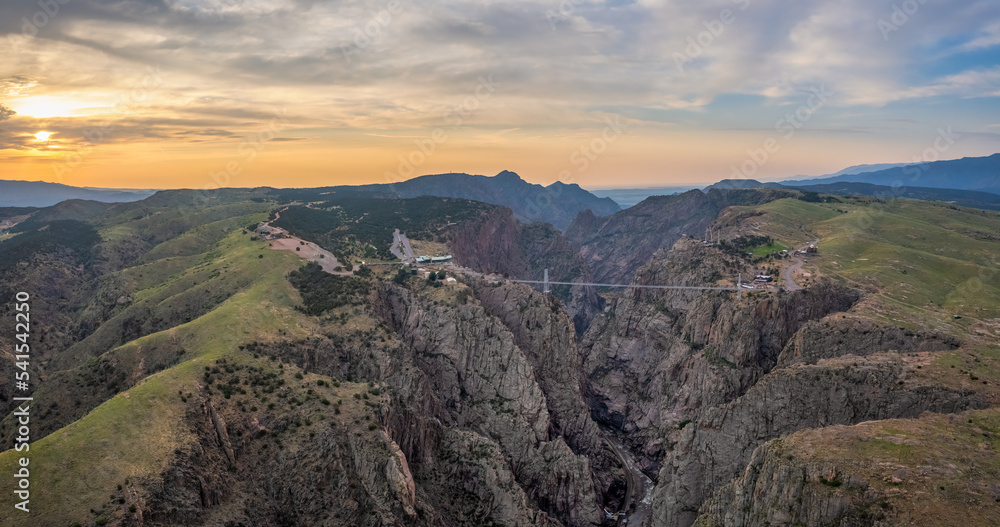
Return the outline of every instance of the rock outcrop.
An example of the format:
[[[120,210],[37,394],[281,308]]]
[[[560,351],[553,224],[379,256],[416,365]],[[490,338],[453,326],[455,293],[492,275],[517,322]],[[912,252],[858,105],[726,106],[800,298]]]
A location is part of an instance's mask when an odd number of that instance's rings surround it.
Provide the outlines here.
[[[814,363],[823,358],[831,358],[849,354],[863,356],[883,351],[895,351],[899,353],[952,350],[959,347],[960,342],[952,336],[934,334],[881,324],[862,317],[842,315],[809,322],[792,339],[778,357],[778,364],[785,365],[797,362]]]
[[[621,430],[645,472],[657,479],[651,525],[690,526],[703,502],[745,468],[754,449],[764,442],[801,429],[905,416],[912,417],[925,411],[954,412],[986,404],[972,393],[908,381],[900,352],[950,350],[959,344],[953,339],[870,323],[849,312],[863,296],[860,291],[831,282],[820,282],[807,289],[746,297],[737,301],[730,293],[638,290],[624,295],[595,319],[582,341],[591,407],[596,420]],[[671,251],[659,254],[636,274],[636,283],[707,284],[743,270],[739,259],[690,239],[680,239]]]
[[[837,525],[845,527],[887,527],[892,524],[880,521],[881,517],[869,515],[851,517],[852,512],[858,511],[877,501],[881,496],[868,491],[868,482],[858,478],[844,478],[831,464],[804,464],[788,457],[779,439],[756,448],[743,474],[717,492],[713,498],[705,503],[695,524],[699,527],[750,527],[772,525]],[[820,481],[825,481],[842,488],[846,492],[835,492]]]
[[[507,327],[476,303],[443,306],[426,303],[407,289],[390,285],[381,292],[382,300],[377,308],[386,321],[401,337],[414,366],[423,374],[421,397],[431,397],[424,404],[429,414],[445,426],[471,430],[495,442],[508,458],[513,475],[531,499],[545,511],[569,525],[592,525],[600,514],[588,459],[573,452],[562,436],[550,432],[552,420],[547,397],[538,380],[540,376]],[[416,452],[433,452],[433,445],[411,445]],[[573,332],[567,323],[558,332]]]
[[[678,424],[694,419],[705,408],[726,403],[738,397],[776,366],[780,354],[792,337],[810,321],[849,309],[860,297],[859,291],[825,282],[812,289],[761,297],[749,297],[737,302],[729,292],[662,291],[636,290],[620,298],[595,320],[581,342],[592,410],[600,421],[631,435],[632,446],[640,455],[640,462],[649,475],[658,472],[661,456],[675,439]],[[712,278],[739,271],[739,262],[729,261],[718,249],[702,247],[699,241],[680,240],[671,252],[663,254],[636,274],[636,283],[662,283],[663,276],[670,276],[675,284],[710,284]]]
[[[516,220],[509,209],[496,208],[482,214],[477,220],[468,221],[452,229],[449,245],[454,255],[456,263],[483,273],[495,273],[518,279],[541,280],[546,268],[550,281],[575,282],[593,282],[593,277],[586,263],[562,234],[549,225],[540,223],[522,224]],[[556,285],[551,292],[565,303],[578,334],[583,332],[603,306],[603,302],[592,286]]]
[[[723,209],[731,206],[760,204],[795,195],[792,191],[773,189],[713,189],[706,193],[698,189],[672,196],[653,196],[628,209],[600,218],[583,213],[578,216],[566,231],[568,240],[580,250],[598,282],[607,283],[627,283],[641,267],[647,263],[659,249],[670,249],[684,234],[701,237]]]
[[[611,469],[618,463],[613,454],[607,447],[596,422],[592,419],[584,397],[584,379],[582,375],[582,359],[578,352],[573,326],[560,302],[550,295],[545,295],[527,287],[508,284],[501,285],[475,281],[473,287],[476,297],[485,310],[500,320],[512,334],[516,344],[532,365],[537,381],[545,394],[550,417],[549,438],[562,437],[575,453],[585,456],[590,462],[596,488],[599,492],[612,487]]]
[[[975,396],[974,392],[907,383],[901,359],[896,354],[882,354],[865,358],[849,356],[823,361],[815,365],[801,364],[771,372],[741,397],[728,404],[708,409],[685,429],[660,471],[655,506],[657,525],[686,526],[693,522],[703,501],[746,468],[754,449],[766,441],[801,429],[901,417],[916,417],[925,411],[951,413],[985,406],[985,401]]]

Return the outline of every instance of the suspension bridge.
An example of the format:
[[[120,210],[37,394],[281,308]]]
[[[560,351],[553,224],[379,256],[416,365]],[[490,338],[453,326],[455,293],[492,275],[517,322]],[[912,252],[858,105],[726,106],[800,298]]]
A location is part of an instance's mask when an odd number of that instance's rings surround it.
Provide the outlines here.
[[[542,285],[544,293],[550,293],[552,285],[586,286],[599,287],[622,288],[658,289],[677,290],[711,290],[736,291],[738,299],[745,288],[739,275],[736,287],[716,286],[661,285],[631,284],[617,284],[586,282],[576,282],[550,281],[548,278],[548,269],[544,270],[543,280],[522,280],[512,279],[508,281],[513,282]]]

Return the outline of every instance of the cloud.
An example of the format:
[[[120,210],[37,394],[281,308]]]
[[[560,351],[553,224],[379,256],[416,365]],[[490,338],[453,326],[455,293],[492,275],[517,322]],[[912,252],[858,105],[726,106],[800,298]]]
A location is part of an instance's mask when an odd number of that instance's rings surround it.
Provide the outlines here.
[[[974,51],[993,47],[1000,46],[1000,22],[996,22],[984,28],[973,38],[956,49],[959,51]]]
[[[5,106],[0,103],[0,121],[6,120],[10,118],[16,114],[16,112]]]
[[[902,92],[899,98],[919,98],[945,96],[956,96],[965,98],[976,97],[1000,97],[1000,66],[996,66],[988,69],[967,70],[960,73],[943,77],[928,85],[915,87]]]
[[[885,40],[878,23],[892,15],[892,0],[863,0],[779,2],[768,0],[712,0],[705,2],[563,0],[459,1],[415,4],[404,1],[391,13],[388,1],[240,0],[76,0],[65,5],[18,53],[6,56],[4,70],[13,74],[0,82],[0,96],[19,97],[34,94],[88,94],[113,108],[115,98],[131,91],[149,67],[158,67],[166,80],[137,105],[135,119],[120,127],[121,137],[217,140],[251,131],[273,117],[273,109],[289,106],[301,127],[373,131],[424,130],[441,124],[451,110],[474,97],[480,77],[491,75],[500,85],[491,98],[478,101],[463,127],[590,127],[603,108],[624,107],[651,120],[681,122],[680,113],[709,129],[713,102],[728,94],[756,96],[753,105],[795,105],[811,87],[825,85],[835,93],[824,113],[839,107],[883,107],[897,101],[942,97],[998,96],[1000,89],[985,63],[950,62],[943,49],[980,50],[996,45],[1000,4],[986,0],[967,0],[959,7],[926,2]],[[17,22],[32,13],[20,3],[0,4],[0,34],[20,32]],[[735,127],[767,126],[740,116],[756,112],[736,112]],[[690,59],[679,72],[677,54]],[[202,122],[203,128],[184,126],[180,121]]]
[[[38,84],[36,79],[28,75],[23,74],[20,74],[5,78],[0,79],[0,96],[9,97],[15,97],[22,96],[26,90],[29,90]]]

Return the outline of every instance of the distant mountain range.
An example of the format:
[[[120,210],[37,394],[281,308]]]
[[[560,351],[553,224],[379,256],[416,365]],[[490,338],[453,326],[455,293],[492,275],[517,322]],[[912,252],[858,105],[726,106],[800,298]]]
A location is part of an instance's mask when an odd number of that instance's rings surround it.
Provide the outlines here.
[[[156,193],[156,190],[103,189],[74,187],[62,184],[42,182],[0,180],[0,207],[48,207],[66,200],[75,199],[90,200],[109,203],[114,202],[131,202],[144,199]]]
[[[986,157],[941,161],[917,165],[900,165],[868,172],[853,172],[858,169],[866,167],[882,167],[887,165],[860,165],[843,170],[835,176],[776,182],[762,182],[750,179],[729,179],[720,181],[704,189],[779,188],[790,188],[821,193],[844,195],[860,195],[887,198],[905,198],[949,202],[958,205],[984,209],[1000,210],[1000,153]]]
[[[713,189],[745,189],[756,188],[793,189],[828,194],[856,196],[870,196],[880,198],[902,198],[946,202],[968,207],[993,210],[1000,210],[1000,195],[995,193],[944,188],[914,187],[895,187],[857,182],[841,182],[810,185],[793,185],[789,182],[777,183],[748,180],[724,180],[705,188],[706,191]]]
[[[963,206],[983,209],[1000,210],[1000,194],[986,192],[940,188],[918,187],[892,187],[868,183],[850,182],[838,182],[825,184],[796,186],[790,188],[827,194],[872,196],[883,198],[903,198],[923,200],[948,202]]]
[[[1000,194],[1000,153],[985,157],[970,157],[953,160],[939,161],[921,164],[911,164],[878,170],[855,173],[848,173],[826,177],[783,181],[779,183],[787,186],[812,185],[843,182],[857,182],[894,187],[903,186],[908,187],[941,188],[979,191]]]
[[[566,229],[579,212],[590,209],[596,216],[607,216],[622,209],[615,201],[609,198],[600,198],[575,184],[566,184],[558,181],[547,186],[528,183],[514,172],[504,171],[493,177],[455,173],[423,176],[399,183],[328,188],[333,189],[348,189],[404,198],[431,196],[460,198],[509,207],[522,222],[547,222],[559,229]],[[0,180],[0,207],[48,207],[72,198],[105,202],[129,202],[141,200],[155,194],[157,190],[133,190],[80,188],[55,183]]]
[[[607,216],[621,210],[618,204],[610,198],[600,198],[575,184],[566,184],[558,181],[548,186],[528,183],[512,171],[503,171],[493,177],[455,173],[422,176],[398,183],[360,186],[358,190],[387,191],[406,199],[426,195],[467,199],[508,207],[514,212],[516,218],[525,222],[548,222],[560,230],[566,229],[580,211],[591,210],[596,216]]]
[[[882,163],[878,164],[861,164],[851,166],[834,173],[817,176],[797,176],[791,179],[800,180],[830,178],[847,175],[851,175],[884,170],[911,165],[914,163]]]

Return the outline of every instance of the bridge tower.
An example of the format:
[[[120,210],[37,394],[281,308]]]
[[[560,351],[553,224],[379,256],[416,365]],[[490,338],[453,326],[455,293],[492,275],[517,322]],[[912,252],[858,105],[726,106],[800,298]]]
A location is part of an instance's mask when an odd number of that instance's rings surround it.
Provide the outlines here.
[[[543,282],[543,293],[549,293],[550,291],[549,287],[548,270],[547,268],[544,269]]]

